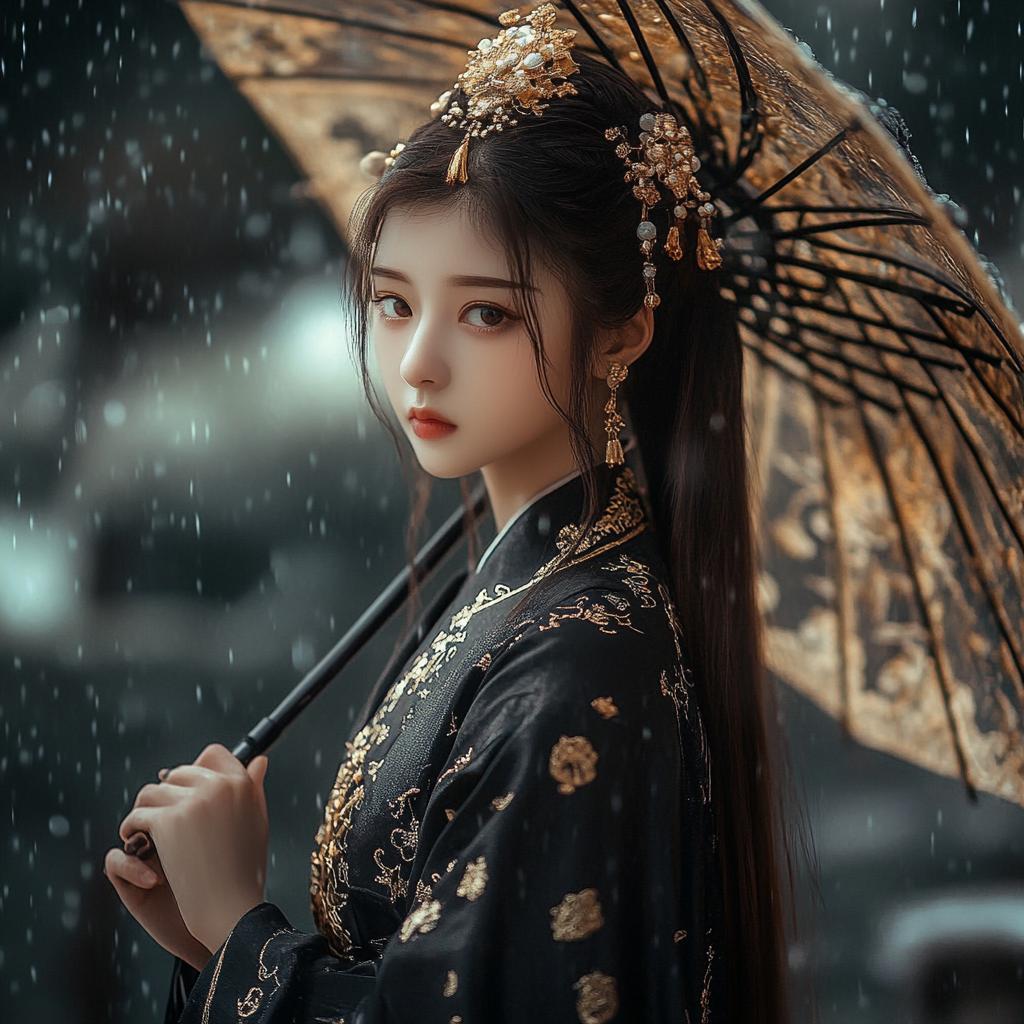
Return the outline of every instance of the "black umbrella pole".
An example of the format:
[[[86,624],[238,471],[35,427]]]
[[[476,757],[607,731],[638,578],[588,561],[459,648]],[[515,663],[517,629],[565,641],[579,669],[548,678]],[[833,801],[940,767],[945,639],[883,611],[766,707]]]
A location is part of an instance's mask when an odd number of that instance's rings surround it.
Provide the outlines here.
[[[464,507],[454,512],[416,555],[412,564],[401,570],[331,650],[293,689],[278,705],[237,743],[232,752],[244,765],[270,749],[288,727],[345,667],[405,601],[408,596],[413,577],[418,581],[425,579],[462,537],[469,521],[480,515],[486,506],[486,491],[481,487],[471,498],[469,508]]]
[[[402,569],[327,654],[291,691],[271,712],[258,723],[234,746],[232,753],[245,765],[271,748],[289,726],[351,661],[407,599],[413,579],[421,582],[430,574],[463,536],[469,523],[477,518],[486,507],[487,495],[482,486],[471,496],[469,504],[455,511],[418,552],[411,565]],[[148,834],[140,832],[129,837],[124,848],[126,853],[145,859],[152,855],[153,847]]]

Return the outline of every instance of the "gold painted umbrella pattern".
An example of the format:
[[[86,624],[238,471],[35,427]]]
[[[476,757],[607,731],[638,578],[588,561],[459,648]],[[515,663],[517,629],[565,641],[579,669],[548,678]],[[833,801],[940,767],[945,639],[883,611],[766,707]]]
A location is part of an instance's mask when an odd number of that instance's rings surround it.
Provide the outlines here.
[[[927,188],[916,162],[896,140],[903,130],[898,118],[833,79],[753,0],[565,0],[559,21],[578,30],[577,44],[620,68],[690,125],[702,163],[701,179],[718,203],[723,244],[723,292],[734,303],[746,354],[746,381],[762,551],[760,586],[770,669],[837,719],[858,742],[1024,805],[1024,341],[1016,317],[943,202]],[[358,163],[369,149],[388,150],[428,116],[429,102],[454,82],[481,36],[494,36],[504,4],[478,0],[251,0],[241,3],[182,0],[181,6],[203,42],[291,153],[342,234],[355,198],[367,185]]]

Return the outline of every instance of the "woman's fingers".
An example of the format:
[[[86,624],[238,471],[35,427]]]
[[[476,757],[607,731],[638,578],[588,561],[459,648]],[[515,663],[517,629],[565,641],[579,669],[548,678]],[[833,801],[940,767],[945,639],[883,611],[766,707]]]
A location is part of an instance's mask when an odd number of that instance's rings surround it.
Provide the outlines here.
[[[236,774],[244,769],[237,758],[221,744],[209,744],[200,754],[194,763],[196,767],[207,768],[222,774]]]
[[[105,873],[116,886],[118,880],[142,889],[151,889],[161,883],[161,879],[156,872],[137,858],[128,856],[121,849],[113,848],[108,851],[104,863]]]
[[[168,771],[162,777],[160,785],[171,784],[184,787],[194,786],[215,778],[219,773],[211,768],[194,765],[182,765]]]
[[[264,755],[260,755],[252,760],[246,768],[246,771],[252,780],[258,787],[262,788],[268,765],[268,758]]]
[[[165,808],[161,807],[135,807],[123,820],[119,828],[119,834],[122,841],[126,841],[137,832],[148,832],[152,837],[152,827],[154,822],[158,821]]]

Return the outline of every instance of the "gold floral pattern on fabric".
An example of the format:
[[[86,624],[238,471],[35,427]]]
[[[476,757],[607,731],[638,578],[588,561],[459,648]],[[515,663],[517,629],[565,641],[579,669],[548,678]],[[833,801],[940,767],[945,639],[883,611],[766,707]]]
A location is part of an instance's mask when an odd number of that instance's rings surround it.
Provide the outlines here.
[[[257,977],[260,982],[274,981],[274,986],[269,995],[269,999],[280,989],[277,966],[272,970],[267,966],[265,958],[268,949],[273,941],[279,936],[284,933],[286,929],[279,929],[268,938],[261,950],[259,957]],[[244,996],[237,999],[236,1004],[239,1019],[249,1018],[259,1010],[265,994],[263,988],[253,985]]]
[[[446,808],[445,813],[446,817],[449,822],[453,820],[456,816],[456,811],[451,808]]]
[[[616,978],[595,971],[580,978],[573,987],[577,993],[576,1008],[578,1018],[581,1024],[606,1024],[614,1018],[619,1008]]]
[[[401,873],[401,864],[389,865],[385,862],[385,851],[381,848],[377,848],[374,853],[374,862],[379,872],[373,880],[388,890],[389,897],[392,903],[396,903],[405,896],[407,889],[407,882]]]
[[[237,1001],[237,1010],[239,1018],[247,1018],[251,1016],[258,1010],[262,1000],[263,992],[258,986],[252,986],[244,997],[240,997]]]
[[[573,563],[589,552],[597,554],[593,549],[602,547],[605,541],[613,539],[620,543],[640,532],[645,527],[645,517],[634,474],[630,468],[624,468],[618,476],[613,493],[604,512],[581,539],[582,528],[574,523],[560,529],[556,542],[561,558],[570,557]],[[549,568],[561,568],[558,557],[554,562],[549,564]]]
[[[563,735],[552,748],[549,760],[549,771],[552,777],[558,784],[558,793],[565,795],[571,795],[579,788],[593,781],[596,777],[596,764],[599,756],[585,736],[575,736],[571,737]]]
[[[652,571],[649,567],[625,554],[620,554],[618,561],[604,566],[604,570],[617,574],[622,574],[623,583],[640,602],[642,608],[654,608],[657,604],[650,587]]]
[[[468,862],[463,876],[456,890],[457,895],[473,903],[482,896],[489,878],[485,858],[481,856],[474,861]]]
[[[683,723],[696,734],[701,769],[699,781],[703,804],[709,804],[711,796],[711,763],[710,754],[701,714],[695,700],[691,702],[693,686],[692,673],[677,662],[670,671],[662,670],[660,678],[661,693],[672,701],[675,709],[678,725],[682,731]]]
[[[675,942],[677,943],[683,940],[687,937],[687,930],[682,929],[675,932],[673,937]]]
[[[443,997],[451,997],[455,995],[458,990],[459,981],[456,970],[448,970],[443,991]]]
[[[567,893],[558,905],[550,910],[552,918],[551,925],[554,940],[562,942],[581,941],[600,929],[605,924],[597,889],[588,888],[576,893]]]
[[[619,714],[619,709],[614,703],[613,699],[610,697],[599,697],[591,701],[591,706],[606,720],[613,718]]]
[[[491,804],[496,811],[502,811],[508,807],[512,801],[515,795],[515,791],[511,791],[503,796],[493,798]]]
[[[415,901],[420,902],[429,901],[433,897],[432,887],[423,881],[419,879],[416,884],[415,895]]]
[[[474,749],[471,746],[465,753],[456,757],[451,766],[440,775],[437,780],[437,784],[447,777],[455,774],[464,768],[470,763]]]
[[[546,621],[537,626],[542,631],[559,628],[564,621],[586,621],[598,627],[599,631],[608,635],[616,635],[620,628],[638,632],[642,632],[633,625],[629,613],[611,611],[601,603],[593,601],[589,596],[583,596],[574,604],[557,607],[548,612]]]
[[[408,942],[414,935],[428,933],[435,928],[440,918],[441,905],[439,901],[429,900],[418,904],[410,914],[404,920],[399,930],[399,938],[401,942]]]

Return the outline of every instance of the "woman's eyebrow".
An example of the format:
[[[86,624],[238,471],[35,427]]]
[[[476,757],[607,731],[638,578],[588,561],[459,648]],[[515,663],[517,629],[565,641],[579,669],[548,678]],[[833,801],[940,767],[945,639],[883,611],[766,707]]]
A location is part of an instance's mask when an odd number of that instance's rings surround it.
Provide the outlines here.
[[[479,287],[513,290],[538,291],[535,286],[504,279],[484,276],[466,275],[457,275],[449,278],[448,283],[453,287]]]
[[[448,284],[452,287],[466,287],[489,288],[517,291],[539,291],[534,285],[524,285],[510,280],[493,277],[473,275],[456,275],[448,278]],[[411,285],[411,279],[404,273],[395,269],[378,265],[371,268],[371,275],[399,281]]]

